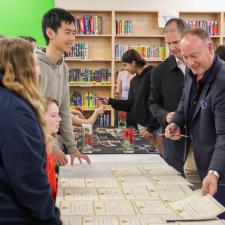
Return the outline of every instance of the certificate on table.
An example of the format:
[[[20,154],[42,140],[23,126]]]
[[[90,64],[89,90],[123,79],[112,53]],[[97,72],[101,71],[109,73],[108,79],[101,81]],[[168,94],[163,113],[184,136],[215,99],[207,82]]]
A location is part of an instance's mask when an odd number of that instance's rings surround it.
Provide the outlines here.
[[[63,225],[76,225],[74,224],[78,225],[82,225],[82,217],[78,216],[62,216],[61,219],[63,223]]]
[[[85,187],[85,180],[82,178],[60,178],[59,180],[59,184],[62,188],[69,187]]]
[[[104,200],[125,200],[125,196],[123,194],[122,190],[119,188],[98,188],[99,199]]]
[[[177,222],[177,225],[225,225],[225,221],[223,220],[213,220],[209,221],[202,221],[192,222],[194,221],[190,222]]]
[[[160,198],[167,202],[175,201],[175,200],[179,199],[184,196],[185,196],[190,193],[192,193],[192,191],[188,186],[184,185],[170,185],[172,186],[166,185],[157,185],[154,187],[147,187],[148,191],[150,192],[151,196],[160,196]]]
[[[138,168],[146,174],[153,175],[176,175],[180,174],[177,170],[170,166],[166,164],[151,164],[149,165],[141,166]]]
[[[152,198],[150,194],[150,192],[148,192],[148,191],[145,187],[131,188],[127,187],[123,187],[122,190],[127,200],[148,200]]]
[[[65,188],[63,191],[64,200],[97,200],[99,199],[97,189],[93,188],[82,188],[76,187],[78,188]]]
[[[134,167],[111,167],[110,169],[113,175],[116,176],[139,176],[143,175],[142,173],[137,167],[133,166]]]
[[[151,199],[153,200],[139,201],[134,201],[134,203],[137,209],[141,215],[161,214],[166,214],[171,213],[172,215],[173,211],[165,205],[162,201],[163,200],[157,199]]]
[[[60,209],[61,215],[79,215],[77,216],[84,215],[94,215],[93,206],[93,202],[91,201],[62,201],[60,204]]]
[[[123,200],[119,201],[114,200],[110,201],[105,201],[101,200],[103,201],[94,201],[94,207],[96,215],[111,215],[109,216],[118,215],[135,215],[136,213],[130,201]]]
[[[152,175],[150,176],[153,181],[156,185],[185,185],[194,186],[184,178],[182,176],[174,175]]]
[[[100,216],[93,217],[89,216],[85,216],[82,221],[83,221],[82,225],[119,225],[119,223],[117,217],[113,216],[115,217],[107,216],[108,217]],[[77,224],[72,224],[75,225]]]
[[[115,178],[109,178],[105,177],[107,178],[85,178],[87,187],[92,187],[96,188],[107,187],[111,188],[112,187],[119,187],[119,184]]]
[[[119,224],[122,225],[146,225],[157,224],[161,224],[159,225],[165,224],[165,221],[158,217],[153,215],[148,215],[150,216],[119,216]]]
[[[126,187],[134,187],[145,186],[149,186],[154,185],[147,177],[143,176],[124,176],[120,177],[117,177],[118,180],[121,185],[121,186]]]
[[[202,196],[201,194],[201,190],[198,190],[194,192],[181,199],[174,202],[168,203],[168,206],[172,208],[176,213],[184,219],[187,220],[197,220],[210,219],[214,218],[225,211],[225,208],[211,196],[209,195]]]

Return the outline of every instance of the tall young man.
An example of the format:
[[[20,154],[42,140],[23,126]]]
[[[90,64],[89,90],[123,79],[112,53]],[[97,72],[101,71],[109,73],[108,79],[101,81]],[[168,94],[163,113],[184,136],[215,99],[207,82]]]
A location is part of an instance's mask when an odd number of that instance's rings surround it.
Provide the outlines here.
[[[60,132],[62,136],[63,140],[68,152],[71,156],[71,163],[73,163],[74,157],[82,158],[89,163],[91,163],[87,155],[84,155],[79,152],[76,147],[75,142],[73,135],[71,114],[70,109],[70,102],[68,81],[69,71],[67,66],[63,59],[64,53],[68,53],[71,49],[74,43],[75,39],[75,30],[74,19],[72,15],[68,12],[63,9],[57,8],[53,8],[46,13],[43,17],[42,22],[42,29],[44,37],[46,41],[47,45],[46,49],[37,50],[36,53],[39,63],[41,73],[40,76],[40,90],[43,96],[53,99],[57,100],[59,104],[59,113],[62,120],[60,124]],[[65,165],[67,161],[66,157],[63,151],[55,147],[53,150],[56,163],[60,165]]]

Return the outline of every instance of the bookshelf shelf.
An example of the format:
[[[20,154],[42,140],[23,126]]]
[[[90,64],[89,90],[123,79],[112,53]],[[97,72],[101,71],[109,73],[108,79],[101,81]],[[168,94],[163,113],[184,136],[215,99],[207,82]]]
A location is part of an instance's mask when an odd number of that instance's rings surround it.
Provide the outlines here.
[[[87,92],[99,96],[109,96],[113,97],[115,88],[114,73],[117,69],[122,69],[122,64],[120,59],[122,55],[128,48],[132,47],[139,51],[149,64],[156,65],[164,60],[169,52],[165,49],[165,44],[163,32],[163,28],[158,27],[158,11],[139,11],[115,10],[69,9],[68,10],[73,14],[77,21],[78,25],[84,23],[85,27],[84,31],[77,29],[76,42],[82,45],[85,44],[85,48],[81,50],[85,53],[79,58],[64,58],[70,69],[83,71],[87,70],[92,74],[98,73],[98,71],[107,70],[110,78],[107,84],[77,83],[83,81],[83,74],[88,77],[87,72],[83,72],[79,82],[75,83],[69,83],[71,94],[74,92],[79,92],[84,96]],[[225,43],[225,12],[215,12],[181,11],[179,14],[181,18],[193,25],[193,24],[204,25],[202,24],[214,26],[213,30],[210,30],[212,39],[214,43],[215,47]],[[114,110],[111,108],[106,110],[108,110],[110,114],[111,125],[114,125]],[[98,25],[93,28],[93,18],[96,19]],[[84,112],[89,112],[95,109],[83,109]],[[118,48],[121,55],[118,55]],[[87,23],[89,20],[89,26]],[[89,71],[95,71],[94,73]]]

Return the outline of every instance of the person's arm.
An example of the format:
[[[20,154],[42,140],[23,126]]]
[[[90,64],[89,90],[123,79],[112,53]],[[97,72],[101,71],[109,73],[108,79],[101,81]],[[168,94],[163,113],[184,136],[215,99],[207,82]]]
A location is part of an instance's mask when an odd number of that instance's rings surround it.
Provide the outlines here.
[[[120,97],[122,93],[122,81],[121,77],[122,75],[120,71],[117,78],[117,86],[115,91],[117,95],[116,97],[120,98]]]
[[[96,109],[88,119],[83,118],[85,119],[80,118],[77,116],[72,115],[72,124],[75,126],[81,126],[83,124],[94,124],[98,117],[100,115],[104,113],[104,108],[105,107],[101,106],[100,107]]]
[[[85,118],[82,113],[78,110],[74,109],[71,109],[71,113],[76,116],[77,116],[82,119],[86,119]]]
[[[47,176],[45,169],[46,157],[45,146],[43,142],[43,138],[39,124],[37,120],[30,111],[23,111],[12,111],[5,113],[1,113],[1,119],[0,126],[5,128],[0,138],[1,146],[0,150],[1,154],[2,165],[4,165],[5,172],[9,183],[9,187],[12,191],[14,197],[20,206],[27,210],[36,222],[37,224],[50,225],[54,224],[61,225],[60,217],[60,213],[57,207],[55,207],[50,192]]]
[[[158,120],[162,127],[164,127],[167,125],[166,118],[166,117],[169,112],[162,107],[163,103],[162,88],[161,86],[162,84],[159,68],[158,69],[157,67],[152,70],[151,81],[151,88],[149,101],[148,103],[150,111],[154,117]]]

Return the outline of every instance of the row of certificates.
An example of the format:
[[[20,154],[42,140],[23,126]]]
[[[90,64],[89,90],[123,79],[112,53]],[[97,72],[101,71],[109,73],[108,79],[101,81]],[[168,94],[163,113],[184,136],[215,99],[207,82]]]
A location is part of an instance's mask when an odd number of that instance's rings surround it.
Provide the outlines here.
[[[183,222],[183,220],[209,220],[216,219],[216,216],[225,211],[224,207],[218,203],[215,199],[208,195],[202,196],[200,190],[192,192],[188,185],[191,185],[171,167],[166,164],[149,164],[147,165],[141,165],[118,167],[109,167],[108,169],[112,176],[100,178],[99,177],[73,178],[60,178],[59,183],[59,187],[61,198],[57,203],[60,208],[64,224],[89,225],[148,225],[165,224],[169,221],[173,224],[185,225],[198,224],[196,225],[207,224],[218,225],[225,224],[223,220],[218,220],[199,222]]]

